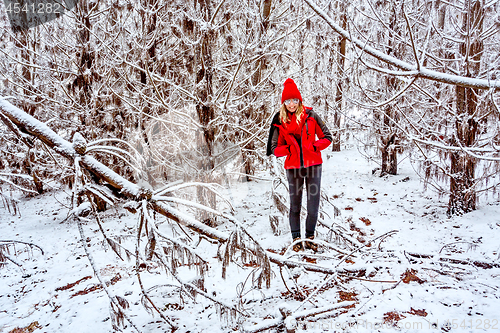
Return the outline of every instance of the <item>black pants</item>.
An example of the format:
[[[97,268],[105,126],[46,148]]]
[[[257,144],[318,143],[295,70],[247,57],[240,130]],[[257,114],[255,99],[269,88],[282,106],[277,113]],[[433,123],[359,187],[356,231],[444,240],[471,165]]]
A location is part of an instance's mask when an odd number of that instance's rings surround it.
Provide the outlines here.
[[[321,164],[305,168],[295,169],[290,169],[286,170],[289,184],[290,204],[289,222],[292,234],[292,238],[300,237],[300,215],[302,199],[303,186],[305,180],[307,195],[307,208],[306,231],[306,237],[313,236],[315,231],[318,215],[320,196],[322,166]]]

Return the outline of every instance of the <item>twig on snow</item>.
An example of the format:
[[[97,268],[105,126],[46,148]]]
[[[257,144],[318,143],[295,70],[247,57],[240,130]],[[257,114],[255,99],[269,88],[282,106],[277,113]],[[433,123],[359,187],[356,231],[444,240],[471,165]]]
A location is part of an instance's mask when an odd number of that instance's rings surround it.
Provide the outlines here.
[[[32,243],[15,240],[0,240],[0,243],[14,243],[18,243],[30,246],[31,247],[35,247],[39,249],[42,255],[44,255],[44,253],[43,249],[39,246],[35,244]],[[7,245],[9,244],[5,244]]]

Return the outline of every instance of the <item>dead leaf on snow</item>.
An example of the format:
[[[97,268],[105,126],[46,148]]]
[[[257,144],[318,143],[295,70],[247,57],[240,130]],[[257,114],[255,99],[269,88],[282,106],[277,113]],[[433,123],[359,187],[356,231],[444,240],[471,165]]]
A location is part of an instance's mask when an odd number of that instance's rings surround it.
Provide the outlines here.
[[[371,225],[371,222],[368,218],[362,217],[358,219],[360,220],[367,226]]]
[[[41,329],[43,327],[39,325],[38,321],[34,321],[29,325],[23,328],[20,328],[18,327],[10,331],[9,333],[30,333],[37,329]]]
[[[418,310],[420,309],[415,309],[411,308],[407,313],[414,315],[425,317],[426,317],[428,313],[424,309]]]
[[[414,269],[407,269],[402,275],[401,277],[403,282],[407,284],[408,284],[412,281],[418,282],[420,284],[424,283],[425,281],[416,276],[417,271]]]
[[[383,319],[385,324],[390,324],[394,326],[396,326],[399,321],[407,317],[394,311],[391,312],[388,312],[383,315]]]

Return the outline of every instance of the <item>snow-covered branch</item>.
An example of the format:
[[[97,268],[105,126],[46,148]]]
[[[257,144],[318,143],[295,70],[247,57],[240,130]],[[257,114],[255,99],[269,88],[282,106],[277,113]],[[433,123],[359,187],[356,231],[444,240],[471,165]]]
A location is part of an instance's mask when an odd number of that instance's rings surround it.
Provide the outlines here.
[[[349,32],[342,28],[323,10],[312,0],[304,0],[312,9],[315,12],[328,23],[331,28],[358,48],[364,52],[385,63],[393,66],[407,72],[415,72],[415,77],[427,79],[444,83],[472,88],[483,89],[500,89],[500,81],[465,77],[452,74],[442,73],[423,67],[405,62],[365,44],[366,43],[352,36]]]
[[[78,154],[75,150],[73,144],[61,137],[51,129],[44,123],[29,115],[10,103],[5,98],[0,98],[0,112],[19,128],[21,132],[30,134],[41,140],[41,141],[64,157],[73,161]],[[92,157],[87,155],[83,155],[80,162],[82,167],[108,183],[126,197],[137,197],[143,192],[139,186],[127,180],[115,172]]]

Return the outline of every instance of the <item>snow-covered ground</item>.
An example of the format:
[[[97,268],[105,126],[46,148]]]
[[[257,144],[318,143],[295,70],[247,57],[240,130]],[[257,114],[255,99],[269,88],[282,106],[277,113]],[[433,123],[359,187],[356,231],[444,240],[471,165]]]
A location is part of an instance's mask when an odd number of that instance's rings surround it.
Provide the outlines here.
[[[279,308],[288,309],[294,313],[318,307],[330,306],[340,301],[355,301],[354,307],[325,312],[324,317],[297,319],[297,332],[370,332],[374,331],[427,332],[481,332],[500,331],[500,267],[500,205],[491,198],[489,203],[481,202],[477,211],[460,217],[446,218],[446,198],[439,198],[429,190],[425,192],[407,159],[401,162],[398,175],[381,177],[371,175],[375,165],[363,158],[354,147],[338,153],[325,153],[322,185],[328,199],[322,201],[325,223],[344,228],[346,235],[365,245],[338,266],[340,273],[334,276],[297,269],[280,269],[274,263],[271,288],[252,288],[252,267],[230,263],[225,280],[221,278],[222,265],[217,257],[218,247],[203,239],[196,248],[210,264],[204,283],[208,295],[239,308],[247,317],[222,316],[213,302],[200,295],[193,299],[179,293],[176,281],[151,261],[140,275],[146,288],[161,285],[149,291],[163,313],[179,327],[178,332],[229,332],[238,327],[251,330],[281,318]],[[66,216],[70,210],[70,194],[61,190],[30,198],[19,198],[17,215],[0,206],[1,246],[11,239],[33,244],[43,249],[18,243],[6,253],[16,264],[8,260],[0,270],[0,332],[9,332],[17,327],[25,327],[35,322],[39,332],[113,332],[108,297],[100,285],[85,254],[77,224]],[[85,243],[110,291],[128,301],[127,315],[142,332],[165,332],[169,328],[158,315],[150,315],[141,303],[141,291],[134,268],[135,260],[121,260],[105,245],[97,224],[90,221],[84,225]],[[279,227],[281,234],[274,236],[268,216],[278,213],[272,204],[270,174],[260,173],[262,179],[236,185],[229,194],[235,201],[236,217],[266,249],[282,252],[291,241],[286,219]],[[101,214],[103,226],[110,235],[119,236],[123,245],[134,251],[138,217],[118,205]],[[301,257],[287,251],[291,259],[308,260],[327,267],[339,265],[339,253],[322,245],[319,255],[307,252]],[[325,226],[317,225],[317,238],[344,252],[350,250],[329,234]],[[180,266],[179,275],[185,281],[196,280],[195,270]],[[164,217],[158,217],[159,228],[166,232],[175,229]],[[303,304],[303,299],[328,279],[318,294]],[[232,226],[224,224],[218,227],[229,233]],[[334,207],[340,210],[340,216],[334,216]],[[126,332],[133,331],[126,320]]]

